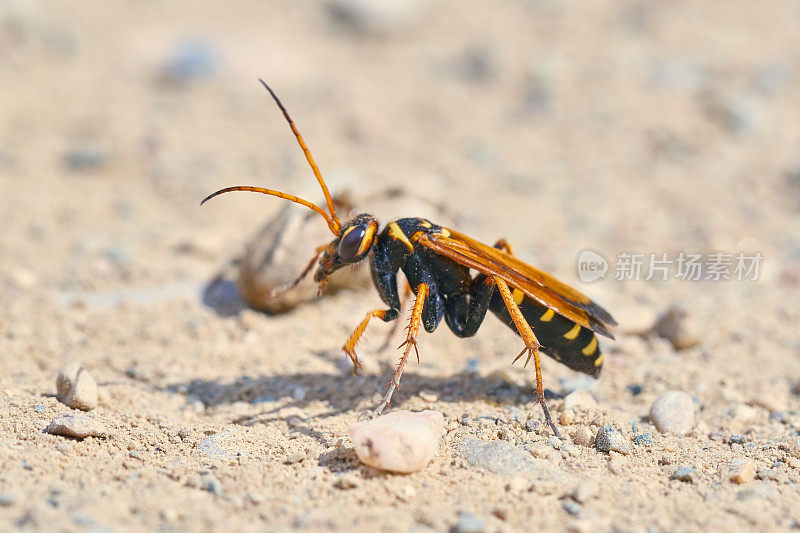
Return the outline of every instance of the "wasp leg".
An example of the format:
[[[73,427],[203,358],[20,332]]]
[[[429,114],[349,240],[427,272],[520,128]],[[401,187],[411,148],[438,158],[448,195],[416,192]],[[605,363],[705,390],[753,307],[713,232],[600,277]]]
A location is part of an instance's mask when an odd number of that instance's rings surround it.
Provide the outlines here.
[[[507,253],[508,255],[515,256],[514,250],[510,243],[504,238],[500,238],[494,245],[494,247],[499,249]]]
[[[384,396],[379,404],[371,414],[372,417],[380,416],[381,413],[390,402],[393,394],[399,385],[402,374],[412,347],[413,347],[419,360],[419,354],[416,341],[421,321],[425,301],[428,294],[428,285],[425,283],[420,283],[417,288],[417,294],[411,316],[406,341],[399,347],[406,347],[397,365],[396,370]]]
[[[310,273],[317,261],[321,253],[330,246],[326,244],[316,248],[315,254],[301,273],[292,283],[279,289],[273,289],[270,293],[270,297],[274,297],[281,294],[292,290]]]
[[[355,346],[365,331],[369,322],[373,317],[377,317],[387,322],[396,319],[399,315],[399,311],[395,309],[376,309],[367,313],[364,318],[355,329],[341,349],[348,355],[353,364],[353,373],[358,374],[363,365],[359,360],[355,351]]]
[[[381,351],[385,350],[388,346],[398,327],[399,327],[400,321],[395,321],[392,325],[389,332],[388,332],[384,341],[380,348]],[[401,311],[407,307],[408,302],[410,298],[413,294],[410,284],[406,281],[404,294],[402,300],[401,307]]]
[[[519,333],[525,344],[525,351],[529,352],[528,358],[533,357],[536,374],[536,380],[537,386],[536,390],[537,400],[540,404],[544,413],[547,424],[553,431],[556,436],[560,438],[560,434],[552,420],[544,395],[544,391],[542,383],[542,377],[539,353],[540,344],[516,303],[506,282],[500,278],[495,276],[493,279],[499,291],[513,321]]]

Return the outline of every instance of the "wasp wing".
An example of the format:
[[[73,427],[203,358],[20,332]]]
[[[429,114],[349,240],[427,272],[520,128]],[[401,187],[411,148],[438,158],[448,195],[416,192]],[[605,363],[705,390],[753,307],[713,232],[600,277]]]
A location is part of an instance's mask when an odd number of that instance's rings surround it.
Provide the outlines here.
[[[481,243],[457,231],[444,227],[442,231],[423,236],[419,239],[419,243],[463,265],[489,276],[497,276],[504,280],[512,287],[520,290],[534,300],[578,324],[613,339],[608,327],[618,325],[612,316],[602,307],[583,294],[545,272],[534,267],[501,250]]]

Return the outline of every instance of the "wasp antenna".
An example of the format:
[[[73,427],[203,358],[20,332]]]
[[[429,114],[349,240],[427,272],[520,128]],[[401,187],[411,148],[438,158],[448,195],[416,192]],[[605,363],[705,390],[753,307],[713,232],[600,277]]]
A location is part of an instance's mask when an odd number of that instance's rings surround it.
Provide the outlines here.
[[[234,186],[219,190],[209,195],[201,201],[200,205],[217,196],[226,193],[236,191],[243,191],[254,192],[274,196],[300,204],[313,210],[321,215],[326,221],[329,227],[334,234],[338,236],[340,233],[340,224],[338,220],[334,220],[319,206],[299,197],[278,191],[259,187],[249,186]]]
[[[336,235],[339,235],[341,223],[335,212],[333,201],[327,186],[323,179],[322,175],[301,135],[286,109],[280,100],[274,92],[263,79],[259,78],[260,82],[270,94],[282,112],[297,140],[305,156],[313,171],[315,176],[323,191],[330,214],[330,218],[337,228]]]

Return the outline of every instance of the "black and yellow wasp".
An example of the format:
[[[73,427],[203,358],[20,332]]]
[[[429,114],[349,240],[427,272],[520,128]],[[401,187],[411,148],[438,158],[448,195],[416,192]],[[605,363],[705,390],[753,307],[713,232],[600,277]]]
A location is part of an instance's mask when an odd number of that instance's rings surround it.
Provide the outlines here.
[[[525,347],[515,360],[526,354],[526,365],[532,358],[536,373],[536,394],[548,424],[557,436],[544,396],[539,354],[540,350],[572,369],[598,377],[603,359],[595,333],[614,339],[607,327],[617,324],[608,312],[589,298],[546,273],[519,260],[508,243],[501,239],[493,246],[485,245],[453,229],[440,226],[421,218],[404,218],[391,222],[379,231],[379,222],[370,214],[361,214],[343,224],[336,215],[330,193],[303,139],[282,103],[268,85],[260,80],[277,104],[291,128],[324,193],[328,211],[304,199],[275,190],[248,186],[227,187],[206,197],[201,204],[218,195],[233,191],[251,191],[279,197],[308,207],[323,216],[334,236],[330,243],[317,247],[315,255],[291,287],[295,286],[319,263],[314,279],[322,290],[328,277],[338,269],[369,258],[373,282],[381,298],[388,308],[369,311],[342,347],[357,370],[362,366],[355,352],[355,346],[371,319],[376,317],[386,322],[398,319],[402,311],[396,274],[402,270],[415,297],[404,350],[384,397],[372,414],[379,415],[388,404],[399,383],[412,346],[419,360],[417,341],[420,324],[429,332],[433,332],[443,318],[453,333],[460,337],[474,336],[489,309],[523,339]]]

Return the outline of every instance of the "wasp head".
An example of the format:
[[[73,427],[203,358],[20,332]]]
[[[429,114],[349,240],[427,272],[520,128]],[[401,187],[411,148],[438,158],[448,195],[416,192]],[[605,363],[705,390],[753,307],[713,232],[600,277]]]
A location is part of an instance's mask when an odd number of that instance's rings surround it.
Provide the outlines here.
[[[340,235],[330,243],[320,259],[318,269],[315,275],[315,282],[324,283],[329,275],[346,265],[357,263],[367,256],[374,243],[377,234],[378,222],[373,216],[366,214],[361,214],[352,219],[343,226]]]

